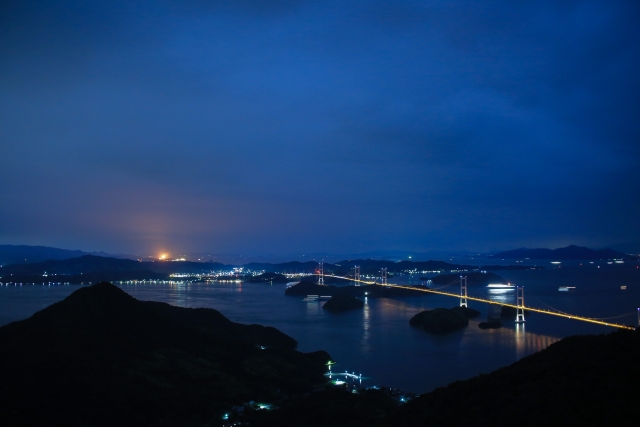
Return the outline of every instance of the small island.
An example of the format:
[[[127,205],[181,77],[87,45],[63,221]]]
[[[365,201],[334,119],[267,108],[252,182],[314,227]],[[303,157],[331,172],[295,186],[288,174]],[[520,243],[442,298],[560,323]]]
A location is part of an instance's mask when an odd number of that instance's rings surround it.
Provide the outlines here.
[[[464,306],[457,306],[450,309],[452,311],[460,314],[466,317],[467,319],[471,319],[480,316],[481,313],[477,310]]]
[[[419,327],[430,333],[437,334],[445,334],[467,327],[469,318],[477,317],[481,313],[476,310],[466,307],[455,307],[451,309],[439,308],[432,310],[426,310],[417,314],[410,319],[410,326]]]
[[[498,320],[491,320],[484,322],[480,322],[478,325],[479,328],[484,330],[489,329],[498,329],[502,327],[502,323]]]
[[[286,283],[290,281],[286,276],[282,274],[269,272],[266,272],[259,275],[249,277],[246,282],[253,283],[266,283],[264,282],[273,283]]]
[[[364,306],[364,302],[357,298],[349,295],[343,294],[338,294],[329,299],[323,306],[323,309],[333,312],[340,312],[357,309],[362,309]]]
[[[321,285],[307,280],[303,280],[298,283],[286,289],[284,293],[287,296],[296,296],[317,295],[321,295],[332,296],[336,293],[337,289],[335,286],[329,285]]]

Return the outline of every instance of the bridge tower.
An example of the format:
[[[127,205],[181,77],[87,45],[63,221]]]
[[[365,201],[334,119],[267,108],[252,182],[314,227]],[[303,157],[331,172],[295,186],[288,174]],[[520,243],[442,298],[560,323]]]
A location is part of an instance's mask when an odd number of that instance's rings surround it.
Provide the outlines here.
[[[318,284],[324,284],[324,273],[323,262],[320,262],[319,264],[318,277]]]
[[[467,300],[467,276],[460,276],[460,307],[468,307]]]
[[[517,295],[516,294],[517,299],[516,303],[517,309],[516,319],[516,323],[523,323],[525,322],[524,311],[524,287],[519,285],[516,289]]]
[[[638,308],[638,327],[640,327],[640,308]]]
[[[356,285],[354,286],[360,286],[360,266],[355,266],[354,269],[354,278],[356,282]]]
[[[382,285],[386,285],[385,286],[388,284],[387,277],[387,268],[382,268],[381,271],[381,275]]]

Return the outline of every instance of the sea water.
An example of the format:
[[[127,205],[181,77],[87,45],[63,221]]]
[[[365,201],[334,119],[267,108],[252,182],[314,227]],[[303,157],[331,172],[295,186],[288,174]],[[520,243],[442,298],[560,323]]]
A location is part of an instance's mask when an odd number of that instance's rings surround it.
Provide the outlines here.
[[[459,299],[431,294],[413,297],[391,298],[365,298],[364,309],[332,314],[322,309],[323,301],[304,302],[302,297],[284,296],[284,284],[256,283],[220,283],[210,284],[193,282],[180,284],[122,284],[121,288],[137,299],[159,301],[183,307],[206,307],[216,309],[235,322],[273,326],[296,339],[300,351],[326,350],[337,364],[332,367],[335,372],[347,372],[364,375],[364,385],[378,384],[418,393],[432,390],[456,380],[469,378],[508,365],[569,335],[612,332],[613,328],[537,313],[530,314],[525,324],[518,325],[511,319],[504,320],[501,330],[481,330],[477,324],[486,319],[489,309],[487,304],[470,301],[469,306],[480,311],[482,316],[471,320],[467,328],[447,335],[431,335],[420,329],[409,326],[409,319],[422,310],[459,305]],[[543,270],[501,271],[495,272],[511,282],[525,287],[525,305],[546,309],[551,308],[578,315],[592,317],[624,316],[610,320],[637,325],[637,309],[640,304],[640,272],[635,265],[604,265],[551,266]],[[12,285],[0,287],[0,325],[26,318],[35,312],[67,296],[81,285]],[[469,294],[515,304],[515,291],[493,293],[484,288],[469,287]],[[390,283],[420,284],[419,277],[403,276],[390,279]],[[558,292],[559,286],[576,286],[575,292]],[[448,291],[459,292],[454,286]]]

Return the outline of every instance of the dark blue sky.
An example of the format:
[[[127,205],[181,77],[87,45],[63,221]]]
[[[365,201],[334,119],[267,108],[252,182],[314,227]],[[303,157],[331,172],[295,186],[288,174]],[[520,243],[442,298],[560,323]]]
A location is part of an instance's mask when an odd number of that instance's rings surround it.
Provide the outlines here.
[[[270,1],[122,1],[19,1],[2,1],[0,13],[0,244],[37,244],[77,249],[150,254],[159,251],[270,254],[317,252],[354,253],[377,251],[489,251],[521,247],[555,247],[572,244],[640,251],[640,3],[636,1]]]

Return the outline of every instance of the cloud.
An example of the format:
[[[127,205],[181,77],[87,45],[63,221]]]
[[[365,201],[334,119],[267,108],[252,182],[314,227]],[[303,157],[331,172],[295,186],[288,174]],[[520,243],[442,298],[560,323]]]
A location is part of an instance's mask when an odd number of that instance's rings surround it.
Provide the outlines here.
[[[30,229],[52,246],[61,235],[75,246],[102,249],[95,241],[110,241],[108,250],[130,252],[166,238],[203,251],[211,245],[273,253],[290,246],[312,250],[372,249],[482,248],[585,239],[591,242],[640,241],[640,232],[629,212],[637,212],[638,202],[628,195],[628,183],[638,181],[640,84],[636,76],[640,58],[639,6],[634,2],[377,2],[247,1],[173,1],[161,3],[4,2],[1,11],[0,115],[3,119],[0,166],[0,198],[11,203],[0,212],[0,240],[36,239]],[[42,205],[55,206],[55,212],[36,213]]]

